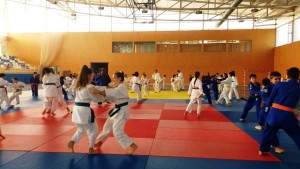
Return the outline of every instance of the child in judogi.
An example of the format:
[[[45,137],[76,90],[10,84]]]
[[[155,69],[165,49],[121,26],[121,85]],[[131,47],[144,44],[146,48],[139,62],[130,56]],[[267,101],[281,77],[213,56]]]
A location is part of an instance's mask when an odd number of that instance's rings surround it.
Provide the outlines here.
[[[240,121],[245,121],[245,119],[247,116],[249,111],[255,106],[256,106],[256,111],[257,119],[259,119],[259,115],[261,103],[260,90],[260,83],[256,82],[256,80],[257,76],[254,74],[252,74],[249,76],[250,82],[248,85],[248,89],[250,94],[246,103],[244,106],[243,111],[243,113],[240,118]]]
[[[13,87],[13,94],[10,98],[9,100],[11,104],[12,100],[16,99],[16,104],[20,104],[20,100],[19,95],[23,94],[22,93],[22,88],[24,88],[25,84],[25,83],[19,81],[18,78],[14,77],[13,79],[12,77],[13,84],[10,86]]]
[[[77,128],[77,129],[76,133],[72,136],[71,140],[68,144],[69,151],[70,150],[73,154],[74,150],[74,144],[79,142],[84,135],[85,131],[87,133],[89,140],[89,152],[90,154],[94,153],[94,149],[93,149],[98,129],[96,121],[95,123],[95,118],[94,111],[90,108],[90,104],[92,101],[96,103],[100,101],[104,101],[104,98],[99,95],[96,95],[92,93],[89,89],[96,87],[90,83],[93,81],[94,74],[91,69],[84,65],[78,78],[77,82],[75,86],[76,97],[75,98],[75,104],[73,108],[72,118],[72,122],[74,122]]]
[[[148,87],[149,83],[149,79],[147,77],[145,73],[143,73],[143,75],[141,79],[142,83],[142,87],[144,92],[144,96],[149,96]]]
[[[160,74],[159,74],[157,69],[155,69],[155,73],[152,74],[152,78],[154,81],[153,87],[155,92],[155,93],[160,92],[160,87],[161,79]]]
[[[138,147],[127,135],[124,131],[124,128],[127,121],[129,117],[128,95],[128,91],[124,85],[123,83],[124,79],[124,72],[120,71],[114,73],[112,78],[113,82],[113,86],[115,86],[115,88],[110,88],[106,89],[103,91],[98,90],[94,90],[93,92],[104,96],[104,97],[109,98],[113,100],[115,104],[115,108],[109,111],[109,116],[106,121],[104,125],[103,129],[97,138],[97,142],[94,146],[100,149],[102,145],[108,137],[112,130],[115,138],[122,147],[123,149],[130,148],[127,154],[131,155],[131,154],[135,152]]]
[[[10,102],[7,94],[7,88],[5,87],[10,86],[12,85],[7,81],[5,79],[5,75],[4,73],[0,73],[0,109],[4,100],[6,104],[8,108],[8,109],[13,107]]]
[[[162,84],[161,90],[162,88],[162,90],[166,90],[166,75],[163,75],[162,80],[161,78]]]
[[[269,78],[264,78],[262,81],[262,85],[264,86],[260,93],[263,103],[259,116],[259,124],[254,127],[258,130],[262,130],[262,125],[263,127],[265,123],[265,119],[267,118],[268,113],[265,112],[266,104],[266,103],[269,98],[272,91],[273,87],[276,83],[280,82],[281,76],[281,74],[280,73],[275,71],[276,72],[272,72],[271,78],[272,80],[272,84]],[[278,146],[280,145],[277,135],[275,135],[272,141],[272,146],[277,153],[283,153],[285,150]],[[279,77],[277,77],[273,76],[275,75]]]
[[[279,83],[281,79],[281,74],[277,71],[275,71],[270,73],[269,78],[267,78],[263,79],[262,83],[264,87],[263,88],[260,92],[260,95],[262,99],[263,103],[261,107],[261,109],[259,115],[259,123],[254,127],[258,130],[262,130],[263,125],[264,126],[266,118],[267,118],[267,113],[265,113],[265,109],[266,103],[269,98],[273,88],[275,84]]]
[[[44,89],[44,110],[42,113],[43,116],[46,113],[55,116],[55,112],[57,108],[58,98],[58,92],[57,87],[61,85],[60,84],[58,78],[54,73],[53,75],[51,68],[49,68],[47,67],[43,69],[42,78],[42,82],[43,82],[42,86]]]
[[[199,117],[201,112],[202,102],[203,91],[202,87],[202,83],[199,77],[200,75],[200,73],[199,72],[195,72],[195,76],[191,81],[189,86],[188,93],[190,97],[190,101],[188,105],[184,114],[185,118],[187,115],[187,113],[191,113],[193,104],[197,101],[197,117]]]
[[[58,101],[58,104],[59,102],[62,106],[62,107],[66,109],[68,113],[72,113],[71,112],[68,106],[67,105],[65,99],[64,101],[63,87],[62,88],[63,82],[62,84],[64,77],[65,76],[61,76],[59,77],[60,79],[60,86],[57,86],[58,94],[58,99],[57,97]]]
[[[241,100],[240,99],[238,91],[238,82],[237,78],[235,74],[235,71],[232,71],[232,77],[231,75],[232,81],[232,82],[229,94],[229,100],[232,100],[233,91],[237,100]]]
[[[135,91],[137,94],[137,102],[140,103],[142,102],[141,89],[141,81],[138,76],[140,75],[138,74],[140,73],[136,72],[132,74],[133,76],[131,80],[132,82],[132,91]]]
[[[184,79],[183,74],[179,69],[177,72],[179,86],[178,90],[179,89],[180,90],[184,90],[185,89],[184,84]]]
[[[224,80],[219,83],[223,85],[222,93],[220,94],[219,99],[214,103],[218,104],[222,103],[225,98],[226,106],[231,106],[231,103],[228,97],[232,81],[231,76],[229,76]],[[224,77],[228,76],[226,75],[228,74],[224,73]],[[231,75],[232,72],[228,73]]]
[[[259,150],[259,155],[267,155],[270,149],[271,144],[279,129],[283,129],[287,134],[296,144],[300,151],[300,129],[297,118],[295,112],[295,108],[299,102],[300,96],[300,85],[297,81],[299,78],[299,68],[293,67],[287,70],[287,75],[288,81],[279,83],[274,86],[271,94],[266,104],[265,112],[268,112],[268,115],[266,123],[266,127],[263,133],[263,138],[262,138]]]
[[[177,80],[176,75],[175,73],[171,79],[171,90],[177,92],[178,92],[177,87],[177,82],[178,84]]]

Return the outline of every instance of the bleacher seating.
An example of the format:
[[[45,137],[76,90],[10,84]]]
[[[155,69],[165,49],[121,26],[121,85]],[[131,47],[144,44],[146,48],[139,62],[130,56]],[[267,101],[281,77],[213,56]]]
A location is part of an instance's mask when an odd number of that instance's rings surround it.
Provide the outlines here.
[[[1,60],[0,67],[2,69],[9,69],[26,70],[31,70],[35,71],[37,70],[37,66],[33,66],[29,64],[26,63],[18,58],[14,56],[8,56],[8,57],[4,55],[2,57],[0,54],[0,62]]]

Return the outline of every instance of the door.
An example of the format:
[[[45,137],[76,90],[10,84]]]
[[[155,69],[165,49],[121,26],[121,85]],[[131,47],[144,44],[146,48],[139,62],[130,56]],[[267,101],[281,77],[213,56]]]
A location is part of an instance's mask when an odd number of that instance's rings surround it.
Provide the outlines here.
[[[101,68],[105,68],[108,73],[108,62],[91,62],[91,69],[96,73],[98,73],[100,69]]]

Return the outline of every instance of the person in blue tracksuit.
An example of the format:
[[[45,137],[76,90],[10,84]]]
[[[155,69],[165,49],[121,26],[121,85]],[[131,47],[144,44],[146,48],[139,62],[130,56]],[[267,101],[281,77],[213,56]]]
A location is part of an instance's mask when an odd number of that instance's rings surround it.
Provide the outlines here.
[[[265,112],[269,111],[267,119],[266,127],[263,133],[263,138],[262,138],[259,150],[259,155],[267,155],[270,149],[270,146],[276,134],[279,129],[283,129],[296,144],[300,151],[300,129],[296,115],[294,111],[299,101],[300,95],[300,84],[296,81],[299,77],[299,68],[293,67],[287,70],[287,75],[288,81],[279,83],[274,86],[270,97],[267,102]]]
[[[249,79],[250,79],[250,83],[248,85],[248,89],[250,94],[246,103],[244,106],[243,111],[243,113],[240,118],[240,121],[245,121],[245,120],[247,116],[249,111],[255,106],[256,106],[256,108],[257,120],[259,117],[260,108],[261,104],[260,89],[260,85],[257,81],[256,83],[256,78],[257,78],[256,74],[250,74]]]
[[[210,85],[210,77],[208,73],[208,76],[202,76],[202,81],[201,79],[202,83],[202,86],[203,92],[205,95],[207,99],[209,104],[212,105],[212,102],[210,94],[210,88],[209,90],[208,85]]]
[[[211,77],[211,88],[214,94],[214,99],[217,100],[218,100],[218,94],[219,96],[218,87],[218,80],[216,76],[217,75],[215,75]]]

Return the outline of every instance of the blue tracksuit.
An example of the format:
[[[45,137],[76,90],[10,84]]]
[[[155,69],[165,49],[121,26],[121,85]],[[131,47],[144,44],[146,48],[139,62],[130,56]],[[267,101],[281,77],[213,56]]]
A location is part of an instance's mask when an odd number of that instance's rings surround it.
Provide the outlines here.
[[[207,85],[210,85],[210,81],[209,77],[205,77],[203,78],[202,79],[202,86],[203,92],[205,95],[207,99],[209,104],[212,104],[212,102],[210,94],[210,90]]]
[[[218,93],[219,95],[218,89],[218,85],[217,78],[216,77],[212,79],[211,84],[211,88],[213,91],[214,95],[214,99],[217,100],[218,100]]]
[[[255,84],[254,84],[250,82],[248,85],[248,89],[250,94],[246,103],[244,106],[243,111],[243,115],[242,113],[241,119],[245,119],[247,117],[248,113],[253,107],[254,106],[256,106],[256,111],[257,119],[259,119],[259,115],[261,103],[261,98],[259,94],[260,94],[260,84],[256,82]]]
[[[300,84],[294,79],[290,79],[289,81],[276,84],[273,89],[271,95],[266,104],[270,111],[267,118],[267,122],[266,127],[264,131],[263,136],[260,147],[260,151],[264,152],[268,152],[273,138],[275,137],[278,130],[282,129],[293,139],[297,146],[300,151],[300,130],[297,118],[293,112],[283,110],[276,108],[271,107],[273,103],[274,103],[291,108],[295,108],[299,101],[300,95]]]

